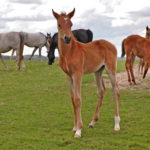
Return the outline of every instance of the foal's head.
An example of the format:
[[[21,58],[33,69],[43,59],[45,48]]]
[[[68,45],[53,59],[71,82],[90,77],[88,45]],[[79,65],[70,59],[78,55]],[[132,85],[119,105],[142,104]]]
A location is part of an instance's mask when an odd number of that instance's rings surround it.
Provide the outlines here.
[[[150,29],[147,25],[146,30],[146,38],[149,39],[150,39]]]
[[[69,12],[68,14],[64,13],[59,14],[57,13],[53,10],[52,9],[53,14],[57,21],[57,26],[60,38],[67,44],[69,44],[71,40],[71,33],[72,35],[71,30],[72,23],[70,19],[73,17],[75,11],[75,7],[72,12],[71,10],[70,14]]]

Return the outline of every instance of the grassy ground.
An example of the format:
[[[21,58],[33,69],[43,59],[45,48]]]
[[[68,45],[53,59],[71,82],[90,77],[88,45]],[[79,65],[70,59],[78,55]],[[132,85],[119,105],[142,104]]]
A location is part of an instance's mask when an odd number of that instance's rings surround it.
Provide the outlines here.
[[[0,150],[60,150],[102,150],[150,150],[150,90],[138,90],[134,91],[126,90],[121,90],[120,107],[121,129],[118,133],[113,130],[114,124],[114,102],[112,98],[112,89],[107,89],[102,106],[100,118],[94,129],[88,128],[88,124],[91,120],[97,104],[96,87],[86,83],[94,82],[93,75],[88,75],[84,76],[82,87],[82,114],[84,126],[82,133],[83,137],[80,139],[74,139],[73,137],[74,133],[71,132],[73,125],[73,111],[69,93],[68,84],[65,78],[65,74],[61,70],[56,63],[49,67],[46,62],[30,61],[26,61],[26,71],[16,71],[16,65],[15,61],[11,62],[7,61],[9,69],[8,72],[4,70],[1,63],[0,74],[1,75],[0,82]],[[118,72],[125,70],[124,61],[118,61]]]

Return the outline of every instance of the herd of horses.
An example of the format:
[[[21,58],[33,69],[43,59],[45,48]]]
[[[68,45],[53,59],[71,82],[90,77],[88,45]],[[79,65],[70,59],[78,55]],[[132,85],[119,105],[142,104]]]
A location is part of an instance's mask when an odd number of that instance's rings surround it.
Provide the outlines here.
[[[97,40],[93,41],[93,34],[91,30],[80,29],[71,31],[72,23],[71,18],[74,16],[75,10],[74,8],[69,14],[63,13],[59,14],[53,10],[51,11],[57,22],[58,33],[53,34],[52,38],[50,34],[45,35],[41,33],[12,32],[0,34],[0,57],[2,61],[6,68],[7,67],[3,60],[1,53],[7,52],[13,49],[11,59],[15,51],[18,59],[17,68],[19,71],[21,62],[24,70],[25,66],[23,60],[23,53],[24,45],[30,47],[34,47],[33,53],[30,58],[31,59],[37,49],[39,48],[39,53],[41,57],[41,50],[43,46],[46,46],[48,54],[48,64],[53,64],[55,57],[54,52],[57,47],[59,51],[59,65],[66,75],[69,84],[72,103],[74,111],[74,125],[72,129],[75,133],[74,137],[78,138],[81,137],[81,131],[83,124],[82,122],[81,109],[82,102],[81,97],[81,89],[82,79],[84,74],[94,73],[96,82],[97,88],[98,99],[96,109],[91,122],[90,121],[89,127],[94,127],[99,117],[99,114],[105,92],[105,87],[102,76],[104,69],[107,73],[111,83],[113,90],[113,95],[115,102],[115,115],[114,119],[115,123],[114,130],[119,131],[120,127],[119,104],[120,94],[116,79],[117,51],[116,47],[111,43],[105,40]],[[130,84],[136,83],[133,71],[133,64],[136,56],[140,58],[140,65],[144,70],[143,79],[145,77],[150,66],[150,30],[148,26],[146,28],[146,36],[145,38],[138,35],[131,35],[124,39],[122,43],[122,57],[126,55],[126,68],[128,76],[128,80]]]

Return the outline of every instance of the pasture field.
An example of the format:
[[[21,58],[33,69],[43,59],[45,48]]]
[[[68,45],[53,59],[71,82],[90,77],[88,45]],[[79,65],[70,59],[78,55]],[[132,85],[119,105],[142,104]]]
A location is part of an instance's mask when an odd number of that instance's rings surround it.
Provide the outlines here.
[[[114,126],[114,111],[115,103],[112,97],[112,88],[107,89],[104,98],[99,120],[94,128],[87,128],[93,116],[97,102],[96,86],[93,84],[94,78],[94,74],[85,75],[83,79],[82,90],[82,117],[84,126],[82,132],[82,138],[78,139],[73,138],[74,134],[71,130],[73,126],[73,110],[70,98],[68,84],[66,80],[65,75],[58,66],[58,62],[51,66],[47,65],[47,61],[39,62],[41,61],[25,61],[26,67],[26,71],[16,71],[16,61],[10,62],[6,60],[9,70],[4,70],[3,64],[0,64],[0,150],[150,150],[150,89],[120,90],[121,97],[120,98],[120,104],[121,130],[117,132],[113,130]],[[118,72],[125,71],[124,61],[118,61]],[[146,82],[150,82],[149,78]]]

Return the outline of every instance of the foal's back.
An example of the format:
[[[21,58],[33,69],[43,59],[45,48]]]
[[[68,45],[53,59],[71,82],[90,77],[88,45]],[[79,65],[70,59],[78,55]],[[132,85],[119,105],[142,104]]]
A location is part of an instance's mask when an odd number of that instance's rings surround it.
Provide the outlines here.
[[[76,41],[75,47],[76,51],[74,52],[74,56],[75,60],[76,58],[80,59],[80,61],[83,65],[84,70],[83,68],[85,74],[95,72],[97,71],[103,66],[107,67],[115,72],[116,70],[116,69],[117,51],[114,45],[109,42],[105,40],[95,40],[97,41],[90,42],[86,44]],[[74,57],[71,57],[71,61],[76,61],[72,58]],[[79,63],[78,66],[80,66]],[[82,63],[81,61],[82,59]]]

